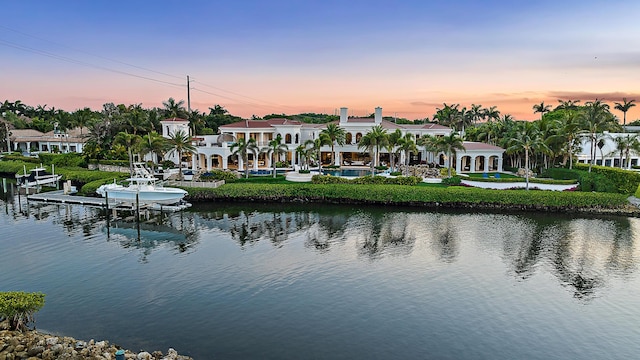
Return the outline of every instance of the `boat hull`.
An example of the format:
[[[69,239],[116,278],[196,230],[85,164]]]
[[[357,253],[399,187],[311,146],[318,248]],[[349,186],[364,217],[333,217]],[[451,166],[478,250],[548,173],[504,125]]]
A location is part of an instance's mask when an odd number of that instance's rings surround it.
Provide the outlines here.
[[[179,202],[186,196],[187,192],[184,190],[177,188],[157,188],[141,189],[134,187],[126,187],[119,185],[111,184],[101,186],[96,192],[104,197],[107,196],[111,200],[131,203],[135,203],[137,198],[139,203],[150,204],[154,203],[161,204],[174,204]]]

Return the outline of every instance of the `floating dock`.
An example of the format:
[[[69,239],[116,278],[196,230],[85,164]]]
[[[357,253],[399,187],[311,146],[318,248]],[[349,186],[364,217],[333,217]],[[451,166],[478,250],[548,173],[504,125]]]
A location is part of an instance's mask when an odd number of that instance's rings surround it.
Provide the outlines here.
[[[128,202],[115,201],[109,198],[108,206],[105,198],[97,197],[90,197],[70,195],[64,193],[65,190],[53,191],[28,195],[26,200],[50,203],[73,204],[80,205],[122,210],[136,210],[136,205]],[[139,209],[142,210],[144,209],[171,212],[179,211],[187,208],[191,206],[191,203],[187,203],[172,205],[162,205],[153,203],[155,204],[139,204]]]

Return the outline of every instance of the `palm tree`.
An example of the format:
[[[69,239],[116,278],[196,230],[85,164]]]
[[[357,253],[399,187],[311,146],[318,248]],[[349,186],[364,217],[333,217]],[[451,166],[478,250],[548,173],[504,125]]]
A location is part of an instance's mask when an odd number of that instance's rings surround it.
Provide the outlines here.
[[[408,166],[409,162],[410,152],[417,152],[418,150],[415,143],[413,134],[409,133],[405,133],[398,141],[399,150],[404,152],[405,157],[404,158],[404,165],[405,165],[404,169],[406,170]]]
[[[138,130],[148,131],[149,127],[150,127],[148,113],[142,108],[141,104],[130,105],[129,107],[124,115],[123,119],[127,127],[131,129],[133,134],[137,134]]]
[[[328,123],[326,128],[321,131],[321,133],[324,133],[331,143],[331,153],[332,158],[334,165],[336,159],[333,159],[334,153],[335,155],[334,149],[334,145],[337,144],[341,146],[344,145],[346,136],[346,131],[338,125],[334,123]]]
[[[483,118],[485,118],[489,121],[495,120],[497,121],[500,117],[500,111],[498,111],[496,106],[492,106],[489,108],[485,108],[483,111]]]
[[[564,116],[561,120],[557,131],[551,138],[555,141],[560,141],[564,143],[560,151],[569,157],[569,169],[572,169],[574,155],[576,151],[578,151],[580,146],[579,139],[581,131],[581,126],[577,112],[572,110],[565,110]]]
[[[535,149],[541,149],[546,147],[536,124],[532,122],[525,122],[520,125],[518,130],[510,141],[511,146],[509,146],[506,150],[511,153],[518,152],[524,150],[525,154],[525,169],[526,189],[529,190],[529,154]]]
[[[182,130],[179,130],[175,132],[170,134],[168,140],[169,146],[169,150],[168,154],[177,153],[178,157],[179,169],[179,179],[182,180],[183,179],[182,166],[182,154],[185,152],[196,153],[196,147],[192,143],[192,138],[186,133]]]
[[[460,104],[455,104],[449,105],[445,103],[442,109],[436,107],[436,114],[433,115],[433,118],[438,124],[449,127],[456,127],[459,122],[460,112],[458,108]]]
[[[444,136],[437,138],[435,143],[436,151],[443,152],[446,154],[448,161],[448,177],[452,177],[452,156],[456,155],[458,150],[466,150],[463,143],[463,139],[459,136],[457,132],[451,132],[448,136]]]
[[[374,173],[374,169],[379,163],[379,157],[380,149],[385,147],[388,142],[388,132],[379,125],[372,127],[371,131],[366,134],[361,138],[358,148],[364,148],[372,154],[371,168],[373,177]]]
[[[140,136],[134,134],[130,134],[125,132],[121,132],[116,135],[114,142],[115,144],[124,146],[127,150],[129,160],[130,174],[133,177],[133,154],[137,149],[141,140]]]
[[[620,103],[616,102],[615,105],[614,109],[618,110],[623,112],[623,128],[625,133],[626,131],[626,114],[628,110],[632,107],[636,106],[636,104],[634,104],[635,100],[636,99],[629,100],[628,102],[626,98],[623,98],[623,103]]]
[[[397,152],[397,148],[400,144],[400,140],[403,136],[402,132],[398,129],[388,135],[388,139],[387,143],[386,148],[390,156],[390,165],[391,169],[395,169],[395,159]]]
[[[310,139],[306,141],[304,145],[309,150],[313,157],[315,157],[318,163],[318,172],[322,175],[321,151],[322,146],[331,144],[331,141],[327,134],[321,132],[318,137],[319,138],[314,139]]]
[[[141,152],[143,155],[150,152],[154,154],[154,163],[158,164],[158,159],[161,158],[166,151],[169,150],[169,145],[164,137],[154,131],[142,136],[142,141],[140,145]]]
[[[559,99],[558,101],[560,104],[553,110],[561,110],[559,109],[566,110],[575,110],[578,108],[578,104],[581,100],[563,100]]]
[[[596,152],[595,148],[597,144],[597,134],[603,132],[609,128],[612,117],[609,111],[609,105],[597,99],[596,100],[585,103],[584,111],[579,115],[584,124],[585,131],[590,140],[591,145],[590,154],[589,172],[591,172],[592,166],[595,159]]]
[[[164,107],[164,116],[168,118],[174,118],[172,117],[183,118],[187,118],[188,116],[187,112],[184,107],[184,99],[177,102],[171,96],[167,101],[162,103]]]
[[[263,152],[269,156],[270,156],[273,169],[273,177],[276,178],[276,165],[275,156],[278,156],[282,154],[286,154],[288,150],[288,146],[282,143],[282,137],[279,133],[275,138],[268,142],[268,146],[263,149]]]
[[[248,166],[248,161],[249,153],[253,154],[255,159],[258,152],[258,147],[257,147],[255,139],[251,138],[248,140],[241,138],[234,143],[230,146],[230,150],[232,151],[233,155],[237,155],[241,157],[243,161],[244,165],[245,174],[245,178],[248,178],[249,171]]]
[[[541,120],[544,113],[550,112],[551,105],[545,105],[543,101],[539,104],[533,105],[534,114],[537,113],[541,113]]]
[[[300,162],[306,165],[301,168],[301,169],[305,169],[305,170],[309,168],[309,159],[311,155],[309,149],[307,149],[305,145],[299,145],[296,149],[296,153],[299,157],[300,158]]]
[[[469,116],[473,124],[476,125],[481,120],[485,119],[486,115],[484,114],[486,114],[483,110],[481,105],[472,104],[470,109],[469,112]]]

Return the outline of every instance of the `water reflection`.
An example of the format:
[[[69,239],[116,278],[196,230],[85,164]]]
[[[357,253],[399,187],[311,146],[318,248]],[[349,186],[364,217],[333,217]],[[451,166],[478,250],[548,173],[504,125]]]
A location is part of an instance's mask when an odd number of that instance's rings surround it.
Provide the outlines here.
[[[27,203],[14,197],[2,202],[7,215],[15,221],[32,217],[34,221],[49,221],[70,235],[80,233],[87,237],[106,232],[108,241],[117,242],[122,248],[139,250],[142,262],[149,261],[149,255],[158,247],[168,247],[178,253],[194,252],[202,242],[229,238],[242,249],[266,242],[277,249],[300,242],[321,256],[352,245],[357,258],[375,261],[388,257],[412,257],[420,246],[419,257],[432,257],[444,265],[451,266],[461,261],[496,255],[501,259],[505,269],[516,281],[528,281],[542,272],[551,274],[577,299],[590,302],[611,277],[628,278],[636,272],[637,260],[635,245],[640,230],[638,219],[618,217],[604,218],[575,218],[559,216],[419,212],[414,209],[349,208],[333,206],[285,206],[276,211],[270,205],[242,204],[199,206],[187,212],[146,216],[141,223],[121,218],[109,221],[105,212],[99,209],[80,206]]]

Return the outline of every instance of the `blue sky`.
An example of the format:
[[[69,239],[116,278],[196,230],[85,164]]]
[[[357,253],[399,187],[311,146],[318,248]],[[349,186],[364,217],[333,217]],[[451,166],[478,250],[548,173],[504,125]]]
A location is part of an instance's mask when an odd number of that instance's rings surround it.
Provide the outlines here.
[[[98,109],[106,102],[158,106],[169,97],[186,100],[185,75],[192,76],[192,107],[203,111],[218,103],[234,114],[246,116],[274,113],[329,112],[346,105],[354,115],[370,114],[375,106],[383,107],[385,115],[397,115],[412,119],[430,116],[443,103],[495,105],[520,119],[536,119],[530,108],[541,101],[556,104],[558,98],[589,100],[597,97],[612,101],[639,97],[640,72],[639,3],[632,1],[334,1],[24,1],[3,3],[4,20],[0,27],[0,67],[3,71],[0,98],[73,110],[87,106]],[[640,116],[635,107],[629,114],[630,119]]]

